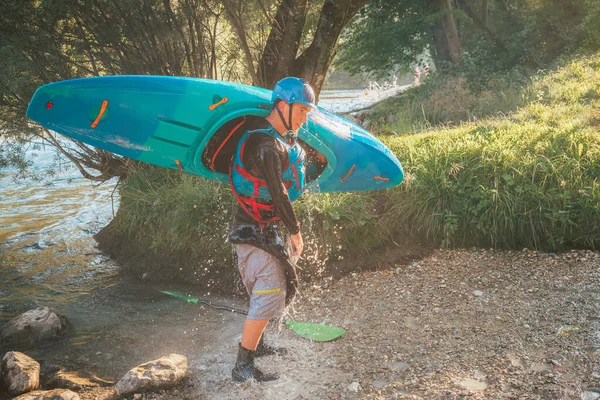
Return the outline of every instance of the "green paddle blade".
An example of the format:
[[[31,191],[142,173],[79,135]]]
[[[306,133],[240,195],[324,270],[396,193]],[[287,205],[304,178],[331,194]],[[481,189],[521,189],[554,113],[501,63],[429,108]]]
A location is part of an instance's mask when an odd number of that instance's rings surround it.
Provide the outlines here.
[[[199,301],[199,299],[180,293],[176,291],[160,291],[163,293],[178,299],[197,304]]]
[[[324,342],[333,340],[343,335],[346,331],[345,329],[321,324],[306,322],[286,321],[286,325],[301,337],[315,341],[319,341]]]

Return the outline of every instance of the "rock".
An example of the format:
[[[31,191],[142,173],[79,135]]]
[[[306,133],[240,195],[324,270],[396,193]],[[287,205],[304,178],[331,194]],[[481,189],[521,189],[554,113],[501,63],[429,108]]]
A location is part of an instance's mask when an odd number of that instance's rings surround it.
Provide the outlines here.
[[[47,307],[42,307],[28,311],[14,318],[0,328],[0,343],[4,344],[15,344],[34,343],[45,340],[54,339],[64,335],[72,326],[70,322],[65,317],[54,310]]]
[[[595,392],[586,391],[581,393],[581,400],[594,400],[599,398],[600,396],[600,394],[596,392]]]
[[[360,389],[361,388],[359,383],[357,382],[352,382],[347,388],[348,391],[358,392]]]
[[[115,386],[115,395],[120,396],[135,393],[165,389],[173,387],[186,376],[188,369],[186,356],[175,354],[171,354],[165,357],[142,364],[129,371]]]
[[[22,353],[16,352],[7,352],[3,358],[1,364],[2,377],[5,383],[9,393],[17,395],[37,389],[39,385],[40,364],[33,359]]]
[[[472,292],[473,295],[477,297],[481,297],[483,294],[483,292],[478,290],[476,290]]]
[[[358,125],[362,124],[361,123],[361,120],[356,117],[351,115],[347,115],[346,118],[352,122]]]
[[[371,114],[375,112],[375,110],[373,109],[366,109],[362,110],[350,115],[351,117],[352,115],[353,119],[359,121],[359,126],[362,121],[363,121]]]
[[[410,365],[408,363],[404,362],[394,362],[391,366],[390,368],[393,370],[406,370],[406,369],[410,368]]]
[[[36,391],[25,394],[18,397],[12,400],[81,400],[78,394],[70,390],[64,389],[56,389],[49,391]]]
[[[388,384],[388,382],[381,380],[374,380],[372,384],[373,388],[380,389],[381,389],[385,388]]]

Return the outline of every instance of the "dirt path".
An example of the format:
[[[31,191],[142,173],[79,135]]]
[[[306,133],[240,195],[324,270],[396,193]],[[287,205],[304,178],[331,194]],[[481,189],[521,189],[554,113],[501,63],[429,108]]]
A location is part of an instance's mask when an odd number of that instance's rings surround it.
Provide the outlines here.
[[[290,354],[283,357],[268,357],[260,360],[259,365],[268,371],[279,371],[282,379],[268,384],[235,384],[228,380],[242,321],[231,323],[224,327],[217,343],[188,354],[190,378],[186,385],[167,392],[142,395],[143,399],[459,399],[595,399],[600,391],[600,255],[592,252],[571,252],[559,255],[526,251],[519,252],[475,250],[436,251],[418,262],[397,265],[390,269],[356,273],[335,282],[328,280],[305,289],[294,314],[294,319],[321,322],[348,328],[347,335],[332,343],[312,343],[293,335],[286,329],[268,331],[270,341],[289,348]],[[83,398],[101,398],[101,393],[86,393]]]

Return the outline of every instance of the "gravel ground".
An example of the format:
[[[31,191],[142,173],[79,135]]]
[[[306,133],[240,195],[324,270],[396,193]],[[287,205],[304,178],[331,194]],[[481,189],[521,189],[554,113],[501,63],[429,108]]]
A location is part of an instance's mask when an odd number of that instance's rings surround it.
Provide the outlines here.
[[[346,328],[348,332],[338,340],[327,343],[313,343],[295,336],[285,328],[271,327],[267,335],[268,341],[289,348],[289,355],[262,358],[258,363],[265,371],[278,371],[282,377],[277,381],[263,384],[234,384],[229,378],[242,322],[222,328],[221,340],[195,357],[188,356],[190,367],[189,379],[177,388],[160,393],[136,395],[143,399],[416,399],[596,399],[600,390],[600,285],[599,254],[587,251],[574,251],[558,255],[525,250],[519,252],[472,249],[468,250],[437,250],[419,261],[395,265],[389,269],[354,273],[337,281],[326,279],[304,289],[292,315],[294,319],[325,323]],[[105,399],[106,390],[81,393],[83,399]]]

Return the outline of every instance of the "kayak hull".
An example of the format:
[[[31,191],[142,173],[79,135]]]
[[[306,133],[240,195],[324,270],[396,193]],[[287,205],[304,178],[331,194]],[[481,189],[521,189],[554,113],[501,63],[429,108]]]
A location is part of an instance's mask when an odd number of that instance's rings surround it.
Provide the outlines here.
[[[228,183],[227,171],[216,169],[207,154],[210,142],[217,150],[224,147],[213,145],[216,137],[231,141],[242,135],[238,132],[234,134],[233,127],[243,131],[243,120],[268,116],[271,109],[271,90],[229,82],[192,78],[157,76],[107,76],[62,81],[40,86],[31,100],[27,112],[30,119],[49,129],[76,140],[122,156],[162,167],[180,170],[184,172]],[[319,107],[309,114],[309,120],[298,132],[300,139],[326,157],[328,163],[315,183],[320,192],[340,192],[384,189],[400,184],[404,175],[400,163],[391,151],[370,133],[350,121]],[[230,142],[228,148],[235,148]]]

